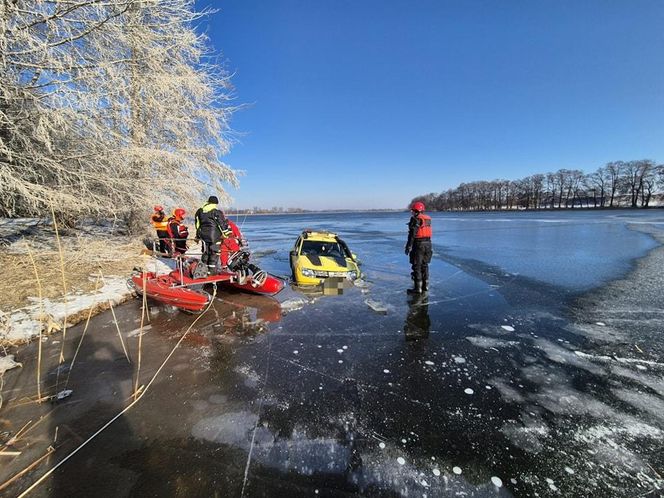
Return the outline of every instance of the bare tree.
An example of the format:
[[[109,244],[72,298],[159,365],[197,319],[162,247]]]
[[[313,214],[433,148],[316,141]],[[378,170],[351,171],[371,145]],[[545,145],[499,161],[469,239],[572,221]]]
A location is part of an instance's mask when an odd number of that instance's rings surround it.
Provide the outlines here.
[[[615,198],[620,189],[621,179],[625,166],[623,161],[608,162],[603,169],[603,174],[607,180],[609,195],[609,207],[614,207]]]
[[[649,160],[627,162],[619,161],[609,163],[592,174],[586,175],[580,170],[560,169],[554,173],[538,174],[514,181],[506,180],[479,181],[461,184],[455,189],[450,189],[440,194],[430,193],[415,200],[427,200],[428,205],[440,210],[490,210],[522,208],[528,209],[555,208],[573,208],[578,205],[589,207],[592,201],[593,207],[605,207],[607,203],[612,207],[620,205],[625,193],[628,197],[632,206],[637,208],[639,201],[642,207],[648,207],[653,197],[660,196],[664,186],[664,165],[658,165]]]
[[[656,187],[658,172],[658,167],[652,160],[642,160],[641,165],[640,177],[641,187],[640,191],[641,197],[641,207],[649,207],[649,204]]]
[[[220,160],[230,146],[228,121],[233,110],[229,78],[209,56],[206,39],[195,31],[194,24],[200,17],[189,0],[85,0],[69,2],[2,0],[0,24],[0,215],[42,214],[47,206],[53,206],[57,212],[78,215],[99,213],[121,215],[142,209],[148,201],[192,202],[211,190],[223,196],[225,183],[237,185],[236,174]]]

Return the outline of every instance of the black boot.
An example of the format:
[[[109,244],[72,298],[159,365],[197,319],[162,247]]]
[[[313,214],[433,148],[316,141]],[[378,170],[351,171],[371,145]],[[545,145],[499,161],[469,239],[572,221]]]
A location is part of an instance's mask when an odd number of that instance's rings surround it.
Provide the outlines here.
[[[409,294],[421,294],[422,292],[422,282],[418,280],[414,280],[414,285],[412,289],[408,289],[407,292]]]

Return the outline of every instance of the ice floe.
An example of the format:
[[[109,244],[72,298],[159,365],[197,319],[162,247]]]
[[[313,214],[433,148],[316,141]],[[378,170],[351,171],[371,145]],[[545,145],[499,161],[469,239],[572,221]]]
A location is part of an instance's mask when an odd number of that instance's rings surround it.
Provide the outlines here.
[[[142,329],[140,328],[135,329],[127,333],[127,337],[135,337],[140,335],[142,330],[143,334],[144,334],[152,328],[152,326],[150,325],[145,325]]]
[[[296,311],[303,308],[307,304],[307,300],[300,298],[291,298],[281,303],[281,308],[285,313],[289,312]]]
[[[367,306],[375,312],[381,314],[387,314],[390,308],[390,306],[378,301],[371,299],[366,299],[364,302]]]
[[[0,375],[6,371],[18,367],[22,367],[21,363],[14,361],[15,355],[8,355],[0,357]]]
[[[465,338],[472,344],[477,347],[484,348],[484,349],[493,348],[510,347],[519,345],[521,343],[518,341],[509,341],[490,337],[482,336],[470,336]]]
[[[616,362],[628,364],[635,363],[638,369],[639,364],[643,364],[647,365],[660,367],[664,367],[664,363],[648,360],[636,358],[625,358],[613,356],[597,355],[590,354],[579,351],[573,351],[578,357],[605,362]]]

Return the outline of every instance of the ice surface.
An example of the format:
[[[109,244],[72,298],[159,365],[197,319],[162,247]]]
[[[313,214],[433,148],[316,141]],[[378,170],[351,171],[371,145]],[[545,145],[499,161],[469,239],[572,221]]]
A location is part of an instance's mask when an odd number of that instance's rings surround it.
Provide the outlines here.
[[[599,286],[612,275],[622,275],[651,242],[647,235],[631,233],[612,213],[593,219],[570,213],[460,215],[434,214],[435,256],[431,266],[431,289],[427,297],[408,296],[404,290],[410,285],[410,266],[402,251],[407,214],[318,215],[250,218],[243,229],[259,252],[259,266],[280,276],[289,274],[288,251],[302,227],[316,222],[339,232],[363,261],[368,287],[346,289],[343,295],[315,297],[289,286],[275,298],[253,296],[261,306],[289,312],[257,334],[234,334],[224,324],[223,297],[216,315],[204,316],[197,325],[213,369],[193,376],[181,366],[196,362],[203,347],[184,343],[171,373],[187,387],[172,390],[167,432],[136,427],[137,437],[159,440],[159,456],[170,447],[179,454],[196,454],[202,469],[194,477],[209,483],[208,490],[220,482],[242,483],[247,468],[247,494],[338,492],[337,486],[368,497],[377,490],[393,496],[536,496],[633,496],[634,489],[644,494],[664,484],[647,465],[658,468],[663,438],[664,359],[656,341],[643,336],[639,323],[663,324],[654,304],[598,307],[576,301],[579,290]],[[162,312],[147,339],[167,338],[189,325],[192,317]],[[569,243],[594,236],[617,244],[617,254],[607,256],[611,269],[602,260],[608,253],[591,254],[597,245]],[[174,469],[164,468],[139,469],[168,480]],[[239,296],[234,311],[239,316],[245,296]],[[553,254],[562,267],[544,260]],[[225,402],[215,404],[210,396],[222,396]],[[647,288],[647,294],[657,297],[657,288]],[[636,321],[624,321],[630,310]],[[369,307],[369,299],[384,313]],[[555,241],[556,247],[539,247]]]
[[[444,229],[443,237],[449,253],[460,258],[480,261],[501,268],[508,273],[520,275],[546,283],[578,290],[588,289],[596,285],[597,281],[606,281],[619,276],[629,270],[632,259],[643,255],[656,245],[651,238],[629,229],[626,223],[620,223],[609,213],[603,214],[590,211],[571,213],[529,213],[488,215],[480,214],[450,220],[443,217]],[[656,213],[650,213],[649,217],[656,217]]]

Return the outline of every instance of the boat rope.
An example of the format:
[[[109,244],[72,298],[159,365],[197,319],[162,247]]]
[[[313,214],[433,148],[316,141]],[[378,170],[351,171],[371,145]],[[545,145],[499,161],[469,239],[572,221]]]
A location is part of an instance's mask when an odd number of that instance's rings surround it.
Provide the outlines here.
[[[138,403],[149,389],[169,360],[194,326],[207,312],[212,307],[217,291],[217,286],[214,285],[212,297],[206,308],[190,325],[186,330],[154,374],[139,396],[93,434],[42,476],[17,497],[22,498],[26,496],[61,466],[106,429],[115,421],[130,410],[132,407]]]

